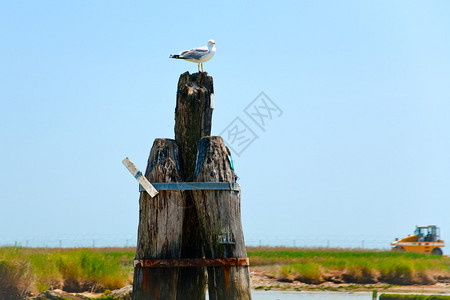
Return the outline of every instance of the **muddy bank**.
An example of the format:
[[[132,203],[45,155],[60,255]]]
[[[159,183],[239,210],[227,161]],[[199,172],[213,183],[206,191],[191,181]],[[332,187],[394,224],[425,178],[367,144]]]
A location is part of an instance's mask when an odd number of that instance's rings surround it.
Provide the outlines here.
[[[329,281],[323,282],[319,284],[309,284],[298,281],[280,281],[275,278],[271,269],[255,267],[251,269],[251,283],[253,291],[296,291],[331,292],[368,292],[376,289],[380,293],[404,293],[427,294],[446,294],[450,295],[450,282],[438,282],[428,285],[409,285],[403,286],[395,285],[391,285],[383,283],[365,284],[343,283],[337,283]],[[36,296],[28,298],[35,300],[60,300],[64,299],[77,300],[104,299],[127,300],[131,299],[131,285],[124,287],[124,288],[104,293],[91,293],[87,292],[79,293],[70,293],[59,290],[47,291]]]
[[[411,293],[450,294],[450,278],[441,278],[441,282],[438,275],[438,280],[433,283],[429,284],[393,285],[380,282],[366,284],[346,283],[341,280],[342,274],[335,273],[333,277],[329,277],[334,281],[326,281],[316,284],[310,284],[296,280],[288,280],[277,278],[274,269],[270,267],[253,267],[251,270],[251,284],[253,289],[258,290],[277,290],[300,291],[368,291],[376,289],[381,292],[386,291],[392,292]]]

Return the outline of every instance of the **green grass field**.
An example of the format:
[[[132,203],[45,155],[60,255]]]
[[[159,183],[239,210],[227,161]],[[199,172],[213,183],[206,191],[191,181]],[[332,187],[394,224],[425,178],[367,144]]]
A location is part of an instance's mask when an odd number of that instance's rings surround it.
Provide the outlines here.
[[[130,248],[76,249],[51,249],[37,248],[3,247],[0,251],[0,288],[0,299],[5,299],[6,295],[16,295],[20,297],[30,292],[36,293],[51,289],[59,288],[69,292],[80,292],[85,291],[98,292],[120,288],[131,283],[132,278],[134,249]]]
[[[373,251],[349,249],[304,249],[282,248],[251,248],[247,251],[252,266],[266,266],[268,270],[272,270],[272,275],[282,281],[298,281],[306,283],[316,284],[326,281],[340,282],[361,284],[382,282],[389,284],[401,285],[422,284],[433,284],[440,278],[450,278],[450,259],[439,256],[435,256],[413,253],[406,253],[386,251]]]
[[[402,285],[419,284],[432,284],[441,279],[450,280],[450,258],[409,253],[335,249],[250,248],[247,249],[251,267],[263,268],[272,274],[278,281],[298,281],[310,284],[319,284],[326,281],[361,284],[382,282],[388,284]],[[0,299],[4,299],[1,293],[13,293],[17,295],[24,295],[30,292],[37,293],[52,288],[59,288],[69,292],[94,291],[100,292],[120,288],[132,282],[134,248],[101,248],[67,249],[4,247],[0,249],[0,287],[9,287],[0,290]]]

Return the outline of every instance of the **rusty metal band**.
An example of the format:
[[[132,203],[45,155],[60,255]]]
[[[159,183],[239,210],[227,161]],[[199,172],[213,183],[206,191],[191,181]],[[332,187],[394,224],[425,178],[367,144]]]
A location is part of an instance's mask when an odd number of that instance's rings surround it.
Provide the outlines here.
[[[242,266],[249,266],[249,258],[220,258],[216,259],[198,258],[192,259],[154,259],[134,260],[134,268],[167,268],[190,267],[219,267]]]

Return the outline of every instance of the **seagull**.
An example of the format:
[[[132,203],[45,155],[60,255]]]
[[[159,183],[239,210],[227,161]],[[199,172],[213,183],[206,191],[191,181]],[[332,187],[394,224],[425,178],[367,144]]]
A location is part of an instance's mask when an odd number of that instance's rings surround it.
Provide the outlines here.
[[[189,50],[185,50],[181,52],[177,55],[171,55],[168,57],[178,59],[183,59],[189,61],[194,62],[198,64],[198,70],[200,73],[200,65],[201,67],[201,72],[203,72],[203,62],[209,61],[214,55],[216,50],[215,45],[215,41],[213,40],[209,40],[207,46],[203,47],[196,48]]]

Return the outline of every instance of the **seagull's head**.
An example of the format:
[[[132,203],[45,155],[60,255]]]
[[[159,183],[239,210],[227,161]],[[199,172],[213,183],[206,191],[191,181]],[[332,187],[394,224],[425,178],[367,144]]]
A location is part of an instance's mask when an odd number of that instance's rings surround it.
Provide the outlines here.
[[[213,40],[209,40],[208,43],[208,47],[213,47],[215,45],[215,41]]]

